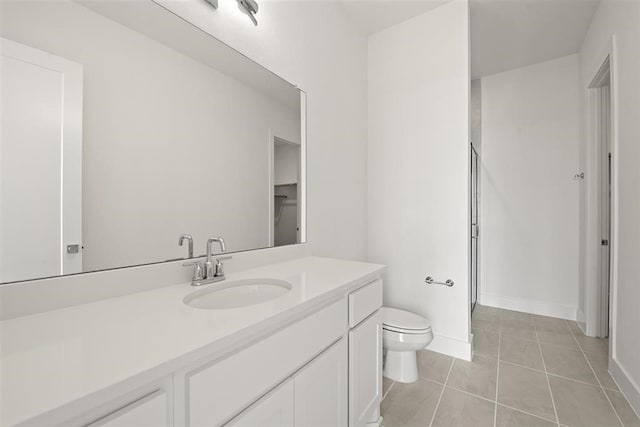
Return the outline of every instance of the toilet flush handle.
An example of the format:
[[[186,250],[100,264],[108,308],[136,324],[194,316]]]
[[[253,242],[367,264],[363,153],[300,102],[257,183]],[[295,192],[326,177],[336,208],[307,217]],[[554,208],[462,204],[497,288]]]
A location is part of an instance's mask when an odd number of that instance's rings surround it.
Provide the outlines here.
[[[425,283],[428,284],[436,284],[443,285],[449,287],[450,287],[454,286],[455,282],[453,280],[449,279],[448,279],[444,282],[439,282],[434,280],[431,276],[427,276],[425,279]]]

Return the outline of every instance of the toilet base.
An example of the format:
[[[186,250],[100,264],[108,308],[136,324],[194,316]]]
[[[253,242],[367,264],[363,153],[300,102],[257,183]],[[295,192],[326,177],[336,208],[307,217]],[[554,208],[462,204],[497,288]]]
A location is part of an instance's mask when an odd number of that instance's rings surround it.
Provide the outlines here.
[[[394,381],[405,383],[411,383],[417,381],[418,377],[417,360],[417,355],[416,351],[397,351],[387,350],[383,370],[383,376]]]

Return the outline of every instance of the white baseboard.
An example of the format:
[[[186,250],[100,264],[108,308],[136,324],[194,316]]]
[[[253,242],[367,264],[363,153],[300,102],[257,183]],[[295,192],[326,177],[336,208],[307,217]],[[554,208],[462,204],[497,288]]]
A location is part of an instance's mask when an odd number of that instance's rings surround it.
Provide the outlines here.
[[[631,406],[640,418],[640,388],[631,378],[623,367],[613,358],[610,361],[609,372],[621,391],[627,399]]]
[[[576,320],[577,314],[577,307],[570,306],[528,299],[520,299],[493,294],[482,293],[480,299],[482,305],[511,310],[571,320]]]
[[[581,331],[586,335],[586,318],[583,311],[579,308],[578,307],[577,313],[577,317],[576,321]]]
[[[465,342],[452,338],[444,336],[438,336],[436,335],[429,345],[427,345],[426,349],[454,357],[462,360],[471,361],[473,356],[473,342]]]

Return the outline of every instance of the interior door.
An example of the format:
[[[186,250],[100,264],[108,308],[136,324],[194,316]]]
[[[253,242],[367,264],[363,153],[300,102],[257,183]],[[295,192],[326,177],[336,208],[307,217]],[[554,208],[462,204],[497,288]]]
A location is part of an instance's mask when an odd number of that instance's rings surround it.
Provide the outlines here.
[[[73,273],[82,272],[82,216],[81,212],[82,164],[82,65],[6,39],[0,39],[1,61],[1,96],[0,194],[0,283]],[[67,251],[67,245],[78,245],[76,252],[73,246]]]

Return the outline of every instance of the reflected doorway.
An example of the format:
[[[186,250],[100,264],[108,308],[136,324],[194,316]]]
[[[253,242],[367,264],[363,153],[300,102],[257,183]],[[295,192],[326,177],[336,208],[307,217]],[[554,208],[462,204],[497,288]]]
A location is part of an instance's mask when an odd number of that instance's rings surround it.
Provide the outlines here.
[[[297,243],[301,241],[300,230],[301,206],[299,202],[301,198],[301,145],[274,135],[272,141],[272,176],[270,188],[271,198],[271,207],[270,239],[272,246],[283,246]]]

